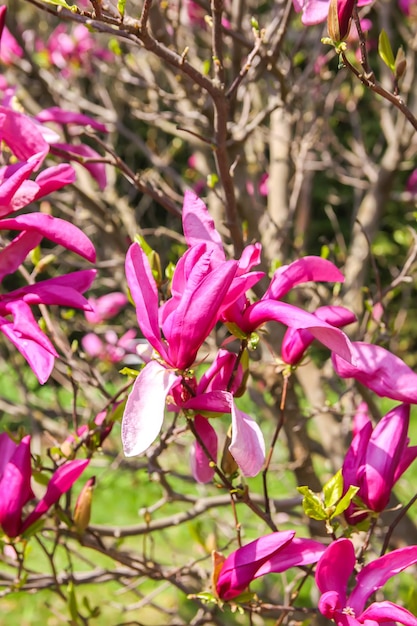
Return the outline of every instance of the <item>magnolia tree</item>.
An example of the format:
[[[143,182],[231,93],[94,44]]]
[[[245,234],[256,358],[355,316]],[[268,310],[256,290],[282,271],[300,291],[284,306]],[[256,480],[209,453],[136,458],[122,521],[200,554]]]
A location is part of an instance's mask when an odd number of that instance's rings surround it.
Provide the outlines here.
[[[417,380],[414,273],[417,250],[414,206],[417,192],[416,41],[417,8],[413,2],[323,0],[253,3],[242,0],[126,3],[97,0],[22,0],[0,8],[0,123],[2,146],[0,177],[1,382],[0,487],[1,600],[6,623],[164,625],[316,623],[326,618],[344,626],[381,623],[417,626],[414,567],[417,563],[415,468]]]

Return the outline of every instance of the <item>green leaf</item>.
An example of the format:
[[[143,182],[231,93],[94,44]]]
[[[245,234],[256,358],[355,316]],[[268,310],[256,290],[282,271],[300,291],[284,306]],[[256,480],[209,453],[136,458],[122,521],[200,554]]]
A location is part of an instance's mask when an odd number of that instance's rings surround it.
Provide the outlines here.
[[[349,506],[352,500],[356,494],[359,490],[359,487],[354,486],[350,485],[348,490],[341,500],[338,503],[331,517],[337,516],[344,512]]]
[[[378,51],[379,55],[385,64],[394,72],[395,70],[395,61],[394,56],[390,42],[387,34],[383,28],[379,36],[378,45]]]
[[[75,589],[72,580],[68,585],[67,589],[68,595],[68,606],[71,618],[78,625],[78,609],[77,602],[75,594]]]
[[[326,508],[333,507],[340,499],[342,495],[343,491],[343,480],[342,473],[341,469],[323,486],[324,504]]]
[[[126,0],[118,0],[117,4],[117,8],[122,18],[124,16],[125,10]]]
[[[306,515],[312,519],[321,520],[325,520],[329,517],[326,512],[322,501],[319,495],[313,492],[306,486],[297,487],[297,489],[304,497],[302,503],[303,509]]]
[[[140,372],[134,369],[127,367],[123,367],[119,372],[120,374],[128,376],[135,378],[137,378]]]

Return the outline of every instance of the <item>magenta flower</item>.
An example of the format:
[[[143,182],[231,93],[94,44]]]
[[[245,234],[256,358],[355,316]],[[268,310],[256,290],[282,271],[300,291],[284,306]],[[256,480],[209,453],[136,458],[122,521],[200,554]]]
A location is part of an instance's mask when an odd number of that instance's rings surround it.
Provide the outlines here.
[[[92,358],[97,358],[105,362],[112,363],[118,363],[123,360],[128,354],[132,354],[136,355],[136,346],[137,344],[136,333],[134,329],[130,329],[120,337],[112,330],[108,330],[103,334],[103,339],[95,333],[87,333],[81,340],[82,346],[85,352]],[[136,362],[140,359],[136,358]]]
[[[393,486],[417,456],[417,446],[409,447],[408,433],[410,406],[403,404],[394,408],[386,415],[379,422],[374,429],[366,410],[366,406],[363,402],[354,417],[353,439],[344,461],[342,471],[344,483],[344,492],[351,484],[359,487],[358,495],[369,510],[377,512],[383,511],[388,504]],[[365,515],[352,503],[345,513],[345,517],[350,524],[355,524],[364,519]]]
[[[249,271],[260,262],[260,244],[246,247],[239,262],[234,281],[235,290],[230,289],[220,311],[222,321],[234,325],[243,333],[249,336],[261,326],[270,321],[276,321],[293,328],[309,330],[311,334],[329,348],[350,361],[350,342],[344,333],[334,326],[314,315],[289,304],[277,301],[299,284],[311,281],[343,282],[344,278],[340,271],[330,262],[319,257],[307,257],[299,259],[287,266],[283,266],[276,271],[264,296],[260,301],[250,304],[244,293],[263,277],[262,273]],[[225,255],[220,236],[203,202],[191,192],[186,192],[184,199],[183,214],[183,227],[188,246],[205,243],[206,249],[212,251],[212,264],[225,263]],[[238,289],[241,293],[237,296]]]
[[[316,541],[308,539],[295,538],[295,531],[282,531],[263,536],[235,551],[226,558],[220,571],[216,585],[217,595],[224,600],[230,600],[242,594],[253,580],[268,573],[278,573],[283,572],[292,567],[311,564],[317,562],[325,550],[325,546]]]
[[[30,436],[25,436],[18,445],[5,433],[1,433],[0,438],[0,524],[5,534],[12,538],[19,536],[28,529],[57,502],[62,494],[68,491],[84,470],[89,465],[89,460],[75,460],[66,462],[57,469],[50,480],[45,494],[28,516],[23,520],[23,509],[34,496],[31,486],[31,469]]]
[[[356,577],[356,585],[348,598],[347,591],[348,582],[356,564],[356,559],[353,544],[349,539],[342,538],[336,541],[329,546],[318,563],[315,576],[317,585],[322,594],[319,603],[319,610],[326,618],[334,620],[338,626],[359,626],[359,624],[391,624],[397,622],[406,626],[417,626],[417,618],[404,608],[388,601],[374,602],[364,610],[368,598],[379,589],[392,577],[417,562],[417,546],[411,546],[396,550],[377,559],[365,566]]]
[[[128,302],[127,296],[121,292],[113,292],[104,295],[96,299],[94,298],[89,298],[88,301],[92,310],[85,313],[86,320],[91,324],[98,324],[109,319],[116,316]]]
[[[262,434],[254,421],[235,406],[232,393],[227,389],[208,391],[195,385],[196,397],[191,396],[188,369],[193,366],[199,349],[216,324],[225,299],[238,298],[247,287],[243,275],[234,278],[239,270],[238,262],[221,260],[220,251],[203,243],[195,243],[178,262],[172,283],[172,298],[159,309],[158,292],[146,255],[136,243],[128,251],[126,262],[126,274],[131,294],[136,306],[138,322],[143,334],[158,354],[160,362],[150,361],[139,375],[128,398],[122,422],[122,438],[125,455],[132,456],[143,453],[154,441],[162,426],[168,393],[172,396],[173,410],[188,409],[200,414],[204,412],[232,414],[233,433],[230,450],[245,475],[252,476],[259,472],[264,460],[265,449]],[[220,262],[213,263],[213,258],[217,252]],[[243,266],[251,263],[244,258]]]
[[[336,373],[343,378],[353,378],[376,393],[377,395],[412,404],[417,403],[417,375],[399,358],[380,346],[359,342],[352,342],[351,349],[355,365],[348,362],[336,354],[332,353],[332,360]]]

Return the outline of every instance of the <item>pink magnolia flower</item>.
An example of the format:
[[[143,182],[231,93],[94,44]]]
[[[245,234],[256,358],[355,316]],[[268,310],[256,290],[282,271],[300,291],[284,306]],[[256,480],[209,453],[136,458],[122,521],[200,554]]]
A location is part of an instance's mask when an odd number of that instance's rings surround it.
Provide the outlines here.
[[[232,298],[225,299],[221,311],[221,320],[238,328],[240,332],[249,336],[261,326],[269,321],[276,321],[293,328],[309,330],[312,335],[322,343],[346,359],[351,360],[350,342],[343,332],[312,314],[292,305],[278,301],[294,287],[300,284],[311,281],[343,282],[344,278],[340,271],[330,262],[319,257],[307,257],[299,259],[287,266],[283,266],[276,271],[264,296],[257,302],[250,304],[244,293],[263,277],[262,273],[249,271],[260,262],[260,244],[246,247],[239,262],[234,284],[241,292],[237,298],[235,291]],[[225,255],[221,239],[203,202],[194,193],[187,191],[184,198],[183,213],[183,227],[188,246],[204,243],[207,249],[212,251],[212,264],[224,263]]]
[[[30,436],[25,436],[18,445],[5,433],[1,433],[0,438],[0,524],[5,534],[12,538],[19,536],[27,530],[57,502],[62,494],[67,492],[88,465],[90,460],[75,460],[66,462],[55,471],[48,484],[45,494],[28,516],[23,519],[23,508],[35,497],[31,487],[31,469]]]
[[[417,446],[410,447],[407,435],[409,423],[410,406],[403,404],[396,407],[386,414],[374,428],[368,415],[366,403],[362,403],[355,415],[354,422],[352,443],[345,457],[342,470],[345,493],[351,484],[359,487],[358,495],[369,510],[377,512],[383,511],[388,504],[393,486],[417,456]],[[367,516],[360,513],[355,505],[351,504],[345,513],[345,517],[350,524],[356,524]]]
[[[103,339],[95,333],[87,333],[81,340],[82,346],[84,350],[90,357],[99,359],[109,363],[118,363],[123,360],[129,354],[136,354],[136,348],[137,342],[136,337],[136,333],[134,329],[130,329],[119,338],[114,330],[109,330],[104,333]]]
[[[336,373],[343,378],[353,378],[376,393],[377,395],[412,404],[417,403],[417,375],[399,358],[380,346],[359,342],[352,342],[351,349],[355,364],[349,363],[338,355],[333,353],[332,360]]]
[[[278,573],[283,572],[292,567],[311,564],[317,562],[325,550],[325,546],[316,541],[308,539],[295,538],[295,530],[277,532],[263,536],[230,554],[224,562],[220,571],[216,585],[217,595],[224,600],[230,600],[242,594],[253,580],[268,573]]]
[[[226,261],[218,234],[214,230],[207,243],[190,241],[191,247],[178,262],[172,282],[172,298],[159,308],[158,291],[146,255],[137,244],[133,244],[128,252],[126,260],[126,274],[129,287],[136,307],[138,322],[143,334],[159,356],[159,362],[150,360],[137,378],[127,402],[122,423],[122,438],[125,455],[130,456],[141,454],[151,445],[161,429],[167,396],[172,393],[174,410],[187,409],[200,414],[205,411],[232,414],[233,434],[230,450],[245,475],[251,476],[259,471],[263,463],[265,450],[262,434],[254,421],[235,407],[232,393],[226,389],[206,392],[196,388],[196,397],[191,396],[188,370],[195,362],[198,351],[218,321],[224,303],[233,301],[260,277],[245,276],[246,267],[252,262],[242,256],[241,261]],[[187,223],[188,235],[192,241],[193,224]],[[244,452],[245,447],[250,450],[250,454]]]
[[[417,546],[411,546],[396,550],[377,559],[365,566],[356,577],[356,585],[351,594],[347,595],[348,582],[356,564],[356,559],[353,544],[349,539],[342,538],[331,544],[318,562],[315,575],[317,585],[322,595],[319,602],[319,610],[326,618],[334,620],[338,626],[359,626],[359,624],[391,624],[397,622],[406,626],[417,626],[417,618],[404,608],[388,601],[375,602],[365,609],[365,605],[369,597],[386,583],[392,577],[417,562]]]
[[[113,293],[106,294],[96,299],[94,298],[89,298],[88,301],[91,307],[91,311],[86,311],[85,316],[87,321],[92,324],[98,324],[114,317],[123,309],[128,302],[127,296],[121,292],[111,292]]]
[[[293,0],[294,9],[297,13],[302,12],[301,20],[304,25],[309,26],[323,22],[327,19],[329,10],[330,0]],[[358,6],[360,7],[371,3],[374,0],[358,0]]]

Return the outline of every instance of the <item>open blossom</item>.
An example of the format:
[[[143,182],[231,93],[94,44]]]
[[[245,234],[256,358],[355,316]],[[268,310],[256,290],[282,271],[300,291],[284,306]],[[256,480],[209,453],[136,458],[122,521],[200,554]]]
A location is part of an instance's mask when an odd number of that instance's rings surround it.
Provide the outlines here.
[[[354,571],[356,560],[353,544],[349,539],[342,538],[331,544],[326,550],[317,565],[315,577],[317,585],[322,595],[319,602],[319,610],[326,617],[335,621],[338,626],[358,626],[362,624],[391,624],[397,622],[406,626],[417,626],[417,618],[404,608],[388,601],[374,602],[365,609],[366,602],[372,594],[383,586],[389,579],[413,564],[417,563],[417,546],[411,546],[396,550],[381,557],[364,566],[356,577],[356,584],[349,596],[347,592],[348,582]]]
[[[374,429],[364,403],[359,408],[354,418],[353,439],[344,461],[342,470],[345,492],[351,484],[359,487],[358,495],[369,510],[381,513],[388,504],[393,486],[417,456],[417,446],[410,447],[407,435],[409,423],[410,406],[403,404],[393,409],[382,418]],[[367,515],[361,513],[353,503],[345,512],[345,516],[349,523],[354,524],[362,520]]]
[[[232,435],[229,450],[245,476],[255,476],[263,465],[265,448],[261,432],[255,421],[236,407],[233,392],[225,378],[220,386],[212,389],[199,384],[189,370],[194,366],[198,352],[218,321],[237,327],[240,332],[249,335],[267,321],[278,321],[298,329],[308,329],[313,336],[345,358],[350,360],[350,342],[342,331],[316,316],[278,300],[294,286],[310,280],[341,281],[344,277],[331,262],[315,257],[301,259],[277,271],[263,299],[253,304],[248,303],[246,292],[263,277],[263,273],[250,270],[260,262],[260,244],[247,246],[238,260],[226,260],[221,239],[203,202],[191,192],[186,192],[183,209],[183,226],[188,249],[178,262],[171,284],[171,298],[159,307],[158,290],[146,254],[138,244],[133,244],[126,256],[126,278],[136,307],[138,323],[144,336],[157,354],[156,360],[150,360],[138,377],[128,398],[122,424],[122,438],[125,455],[130,456],[140,454],[148,448],[161,430],[167,400],[171,410],[185,410],[204,417],[208,414],[230,413],[232,422]],[[209,467],[204,466],[202,448],[196,443],[193,460],[193,471],[198,480],[207,480],[210,475]],[[197,430],[213,452],[216,440],[211,425],[198,420]]]
[[[230,600],[242,594],[253,580],[268,573],[278,573],[283,572],[292,567],[312,564],[318,561],[326,547],[314,540],[299,538],[295,538],[295,531],[291,530],[272,533],[261,537],[230,554],[223,563],[216,582],[216,590],[219,597],[224,600]]]
[[[77,480],[89,463],[89,459],[81,460],[74,460],[63,463],[53,474],[48,484],[45,494],[30,513],[25,517],[23,510],[30,501],[35,497],[31,487],[31,478],[32,474],[31,467],[30,436],[25,436],[18,445],[5,433],[1,433],[0,438],[0,525],[4,533],[12,538],[19,536],[29,528],[57,502],[62,494],[67,492],[73,484]]]

